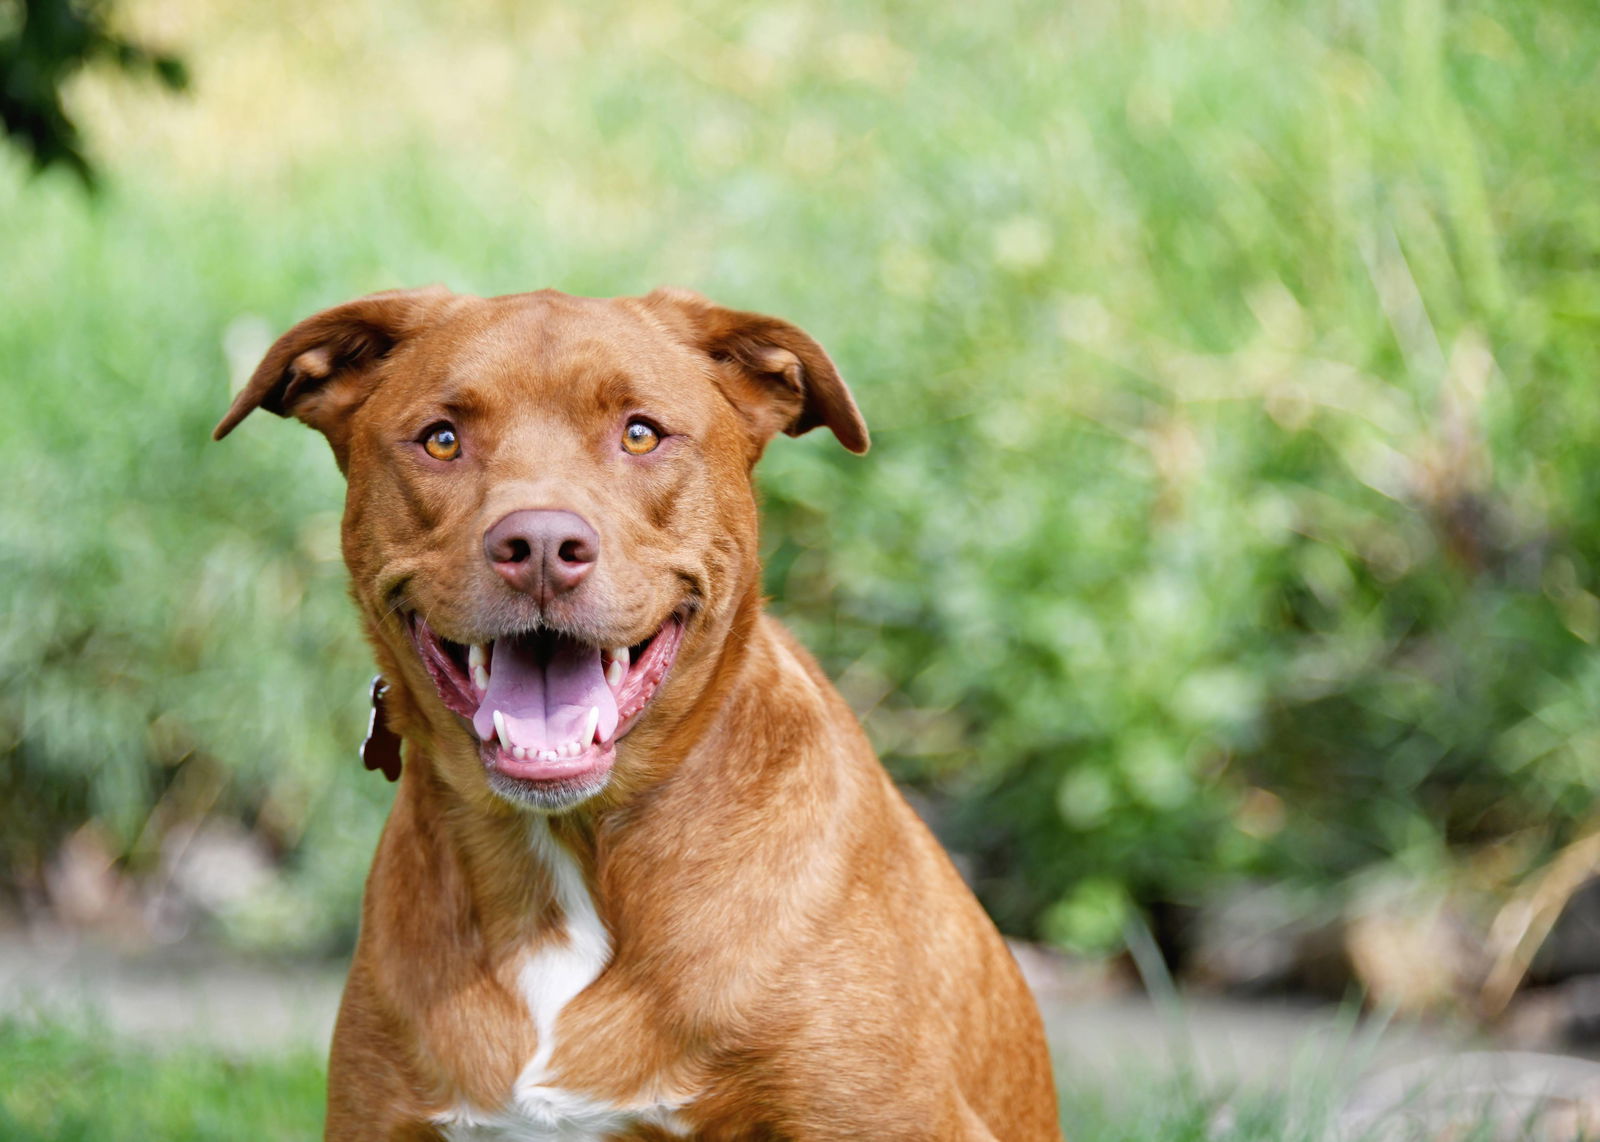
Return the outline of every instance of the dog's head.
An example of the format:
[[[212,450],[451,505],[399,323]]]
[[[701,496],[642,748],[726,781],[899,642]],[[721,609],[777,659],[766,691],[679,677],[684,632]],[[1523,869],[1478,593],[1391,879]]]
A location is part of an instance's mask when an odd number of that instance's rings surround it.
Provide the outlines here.
[[[721,308],[689,292],[660,290],[641,298],[586,299],[548,291],[482,300],[438,288],[373,294],[307,318],[277,340],[214,432],[219,440],[256,407],[299,418],[325,435],[348,482],[342,544],[355,595],[386,674],[400,690],[402,729],[428,739],[447,780],[470,798],[492,791],[511,801],[554,812],[570,808],[623,781],[630,755],[643,757],[681,725],[720,669],[740,623],[752,622],[759,593],[756,510],[749,472],[771,436],[826,426],[853,452],[867,450],[867,429],[836,368],[813,338],[783,320]]]

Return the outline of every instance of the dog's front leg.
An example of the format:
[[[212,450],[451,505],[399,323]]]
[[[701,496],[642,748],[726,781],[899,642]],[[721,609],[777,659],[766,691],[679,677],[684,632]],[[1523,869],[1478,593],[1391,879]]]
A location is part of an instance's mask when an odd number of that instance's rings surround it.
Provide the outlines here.
[[[414,1086],[399,1069],[408,1052],[385,1029],[387,1023],[368,979],[358,964],[348,979],[336,1022],[329,1062],[325,1142],[446,1142],[444,1133],[423,1113]]]

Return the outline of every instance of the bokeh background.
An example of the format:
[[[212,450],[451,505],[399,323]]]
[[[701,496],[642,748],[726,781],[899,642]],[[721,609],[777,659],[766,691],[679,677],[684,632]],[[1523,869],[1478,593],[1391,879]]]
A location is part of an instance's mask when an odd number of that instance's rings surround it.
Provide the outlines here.
[[[1600,10],[1589,0],[1151,0],[942,4],[599,0],[586,3],[127,0],[110,12],[117,31],[185,62],[187,90],[92,65],[65,88],[98,188],[60,162],[37,174],[17,147],[0,153],[0,366],[7,441],[0,518],[0,894],[9,925],[67,924],[152,948],[201,937],[234,949],[338,955],[350,945],[361,883],[392,789],[356,762],[370,671],[337,557],[342,484],[319,436],[263,416],[219,446],[209,430],[273,337],[304,315],[370,290],[435,282],[484,295],[548,286],[605,296],[676,284],[799,322],[832,351],[873,427],[874,451],[856,459],[823,434],[775,442],[760,470],[772,606],[812,646],[1008,934],[1109,963],[1146,939],[1180,978],[1226,986],[1361,989],[1387,1003],[1492,1016],[1551,967],[1548,934],[1594,873],[1600,696]],[[0,1],[0,38],[18,29],[25,5]]]

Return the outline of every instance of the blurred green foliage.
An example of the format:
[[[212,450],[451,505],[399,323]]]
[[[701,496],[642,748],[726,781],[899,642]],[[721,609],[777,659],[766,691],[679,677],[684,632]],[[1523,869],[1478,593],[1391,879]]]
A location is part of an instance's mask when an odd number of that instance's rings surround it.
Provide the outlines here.
[[[63,103],[63,90],[79,70],[92,63],[105,63],[127,72],[149,72],[170,88],[183,88],[188,73],[177,56],[149,50],[115,32],[107,0],[3,0],[0,4],[0,129],[29,154],[39,168],[59,163],[74,171],[86,183],[93,183],[93,173],[85,155],[79,131]]]
[[[875,451],[857,460],[820,435],[775,443],[761,469],[774,601],[839,680],[897,777],[928,794],[1003,926],[1085,948],[1114,945],[1131,910],[1250,873],[1331,881],[1384,860],[1432,865],[1499,837],[1553,845],[1589,815],[1599,699],[1600,197],[1599,10],[1586,1],[1461,0],[838,6],[610,0],[578,8],[397,3],[378,18],[298,0],[277,9],[180,7],[197,77],[192,101],[169,107],[113,83],[80,94],[111,184],[96,204],[14,162],[0,167],[0,360],[13,443],[0,513],[0,858],[16,878],[37,877],[62,833],[93,817],[131,868],[151,867],[170,827],[213,812],[240,816],[286,855],[288,876],[225,919],[241,939],[316,944],[344,937],[389,789],[355,762],[368,669],[337,563],[338,475],[315,434],[262,417],[219,447],[206,434],[271,336],[308,312],[372,289],[436,281],[483,294],[552,285],[579,293],[641,292],[666,281],[799,321],[834,352],[874,428]]]

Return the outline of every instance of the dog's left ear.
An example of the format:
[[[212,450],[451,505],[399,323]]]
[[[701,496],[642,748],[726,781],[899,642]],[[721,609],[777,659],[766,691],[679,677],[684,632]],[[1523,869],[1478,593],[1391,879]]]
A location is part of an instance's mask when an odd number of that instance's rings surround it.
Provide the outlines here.
[[[855,401],[826,352],[811,336],[789,322],[767,316],[724,308],[689,290],[657,289],[640,300],[645,308],[687,343],[710,357],[717,365],[717,381],[730,401],[747,421],[760,445],[780,430],[794,437],[826,425],[846,448],[857,454],[865,453],[869,446],[868,430]]]

